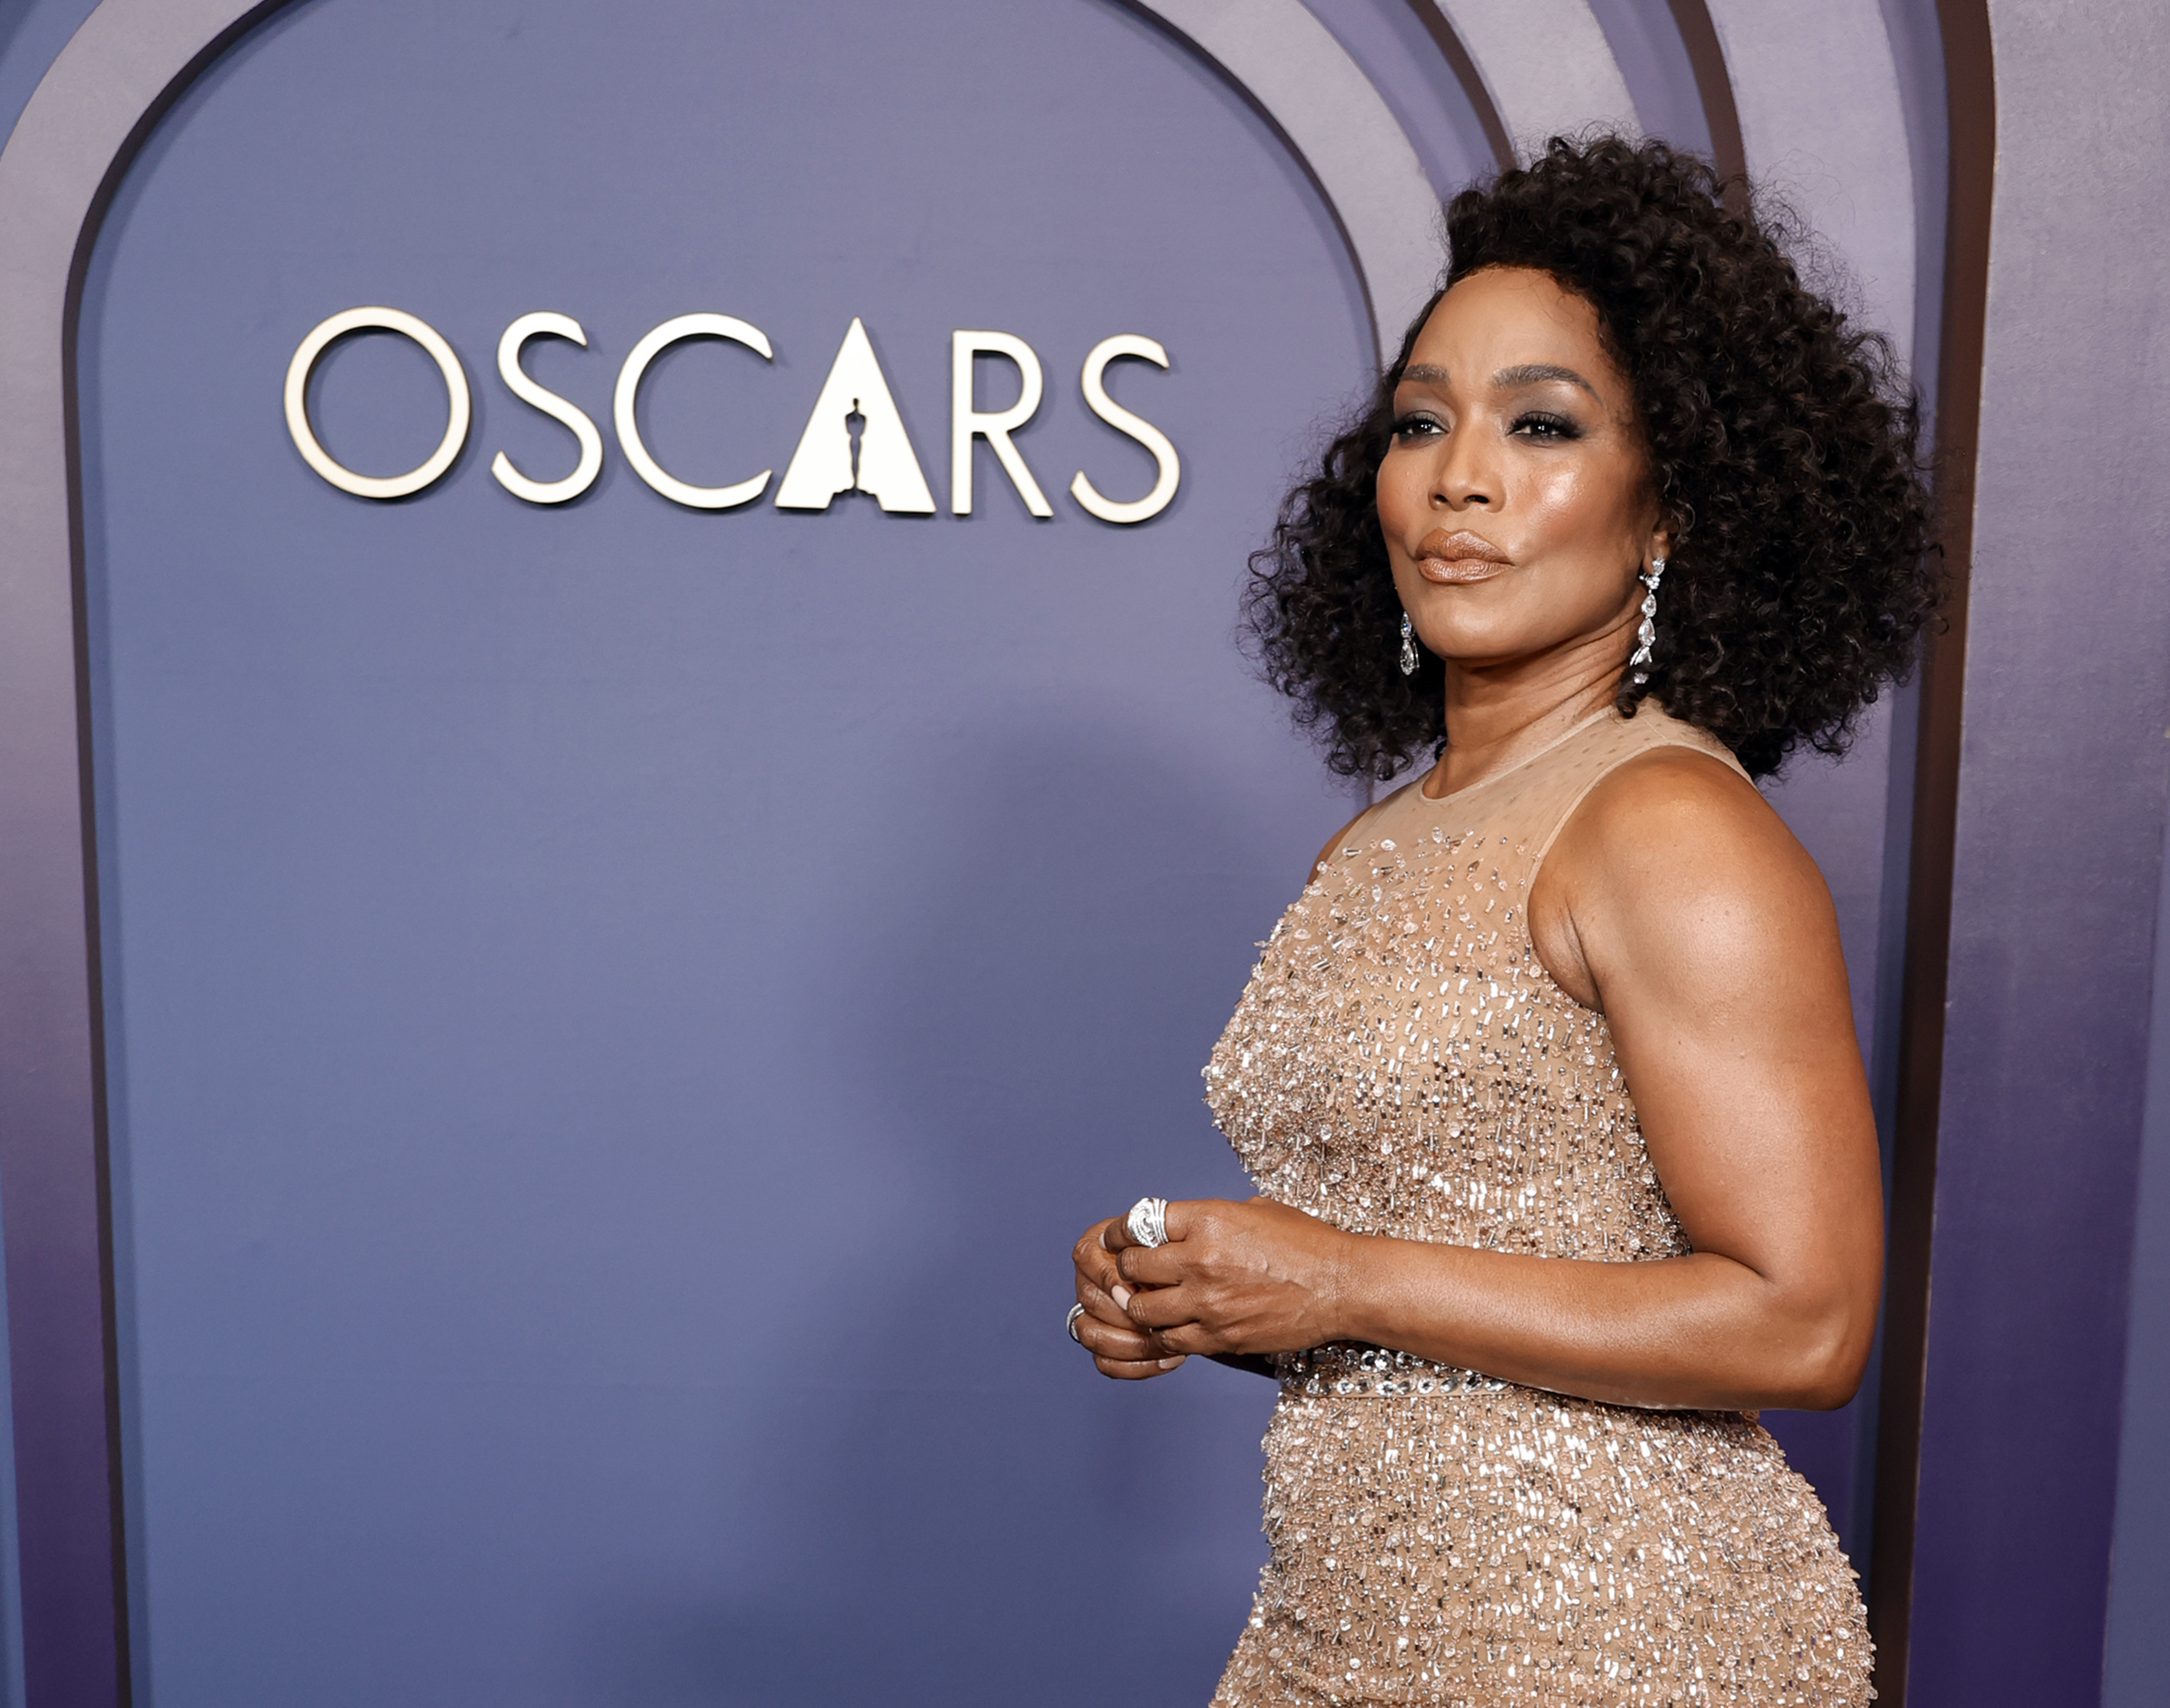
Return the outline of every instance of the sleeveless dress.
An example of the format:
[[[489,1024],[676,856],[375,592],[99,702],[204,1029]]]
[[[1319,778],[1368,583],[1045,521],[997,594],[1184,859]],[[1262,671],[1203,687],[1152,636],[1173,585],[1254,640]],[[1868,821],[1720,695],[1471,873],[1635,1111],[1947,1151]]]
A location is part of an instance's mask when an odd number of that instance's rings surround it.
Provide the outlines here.
[[[1271,1546],[1250,1616],[1214,1698],[1216,1708],[1382,1703],[1483,1708],[1704,1703],[1836,1708],[1869,1702],[1870,1645],[1855,1578],[1815,1493],[1751,1413],[1633,1409],[1558,1395],[1346,1342],[1277,1358],[1282,1390],[1264,1440],[1264,1527]],[[1519,766],[1439,801],[1405,785],[1360,819],[1275,927],[1205,1070],[1208,1103],[1262,1194],[1352,1231],[1585,1261],[1639,1262],[1690,1249],[1649,1161],[1604,1018],[1568,996],[1536,958],[1526,899],[1552,838],[1593,785],[1620,763],[1661,746],[1692,747],[1740,769],[1719,743],[1646,701],[1631,720],[1608,708]]]

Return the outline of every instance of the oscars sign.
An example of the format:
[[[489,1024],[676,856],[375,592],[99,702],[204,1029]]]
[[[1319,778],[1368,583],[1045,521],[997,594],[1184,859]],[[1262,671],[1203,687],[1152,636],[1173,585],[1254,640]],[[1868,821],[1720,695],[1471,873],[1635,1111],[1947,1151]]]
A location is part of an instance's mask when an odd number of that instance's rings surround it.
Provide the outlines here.
[[[426,322],[396,308],[365,306],[332,315],[311,330],[296,350],[286,374],[284,398],[289,434],[307,465],[336,488],[369,499],[397,500],[425,490],[452,467],[466,442],[473,407],[465,371],[453,347]],[[931,515],[938,508],[862,320],[852,319],[772,500],[778,509],[823,511],[839,494],[864,492],[889,513]],[[334,461],[318,440],[307,408],[307,382],[320,355],[339,338],[362,330],[386,330],[412,339],[439,367],[449,397],[446,426],[440,445],[425,462],[404,474],[379,478],[360,475]],[[973,512],[973,441],[983,438],[1033,515],[1049,519],[1055,512],[1011,435],[1038,411],[1045,389],[1040,359],[1025,340],[1002,331],[957,330],[951,336],[950,511],[959,516]],[[694,486],[668,473],[643,443],[634,408],[644,374],[665,348],[689,338],[724,338],[773,360],[767,334],[746,321],[719,313],[689,313],[663,322],[638,341],[626,357],[614,386],[612,421],[620,449],[639,478],[664,497],[688,508],[722,510],[751,504],[768,489],[772,467],[719,487]],[[537,336],[588,342],[579,322],[562,313],[523,313],[505,329],[496,351],[500,377],[513,396],[566,427],[580,453],[570,474],[543,482],[523,474],[500,450],[491,462],[491,474],[513,495],[534,504],[561,504],[589,490],[605,460],[601,435],[592,419],[575,404],[538,384],[520,365],[524,345]],[[1068,494],[1087,514],[1114,525],[1136,525],[1160,514],[1174,498],[1181,476],[1178,451],[1160,429],[1114,402],[1104,386],[1109,364],[1128,357],[1168,368],[1166,350],[1152,338],[1123,334],[1101,340],[1085,356],[1079,381],[1085,403],[1101,421],[1142,446],[1154,459],[1157,477],[1148,492],[1131,500],[1107,498],[1082,469],[1069,482]],[[975,408],[974,362],[982,354],[1008,360],[1020,376],[1017,400],[997,410]]]

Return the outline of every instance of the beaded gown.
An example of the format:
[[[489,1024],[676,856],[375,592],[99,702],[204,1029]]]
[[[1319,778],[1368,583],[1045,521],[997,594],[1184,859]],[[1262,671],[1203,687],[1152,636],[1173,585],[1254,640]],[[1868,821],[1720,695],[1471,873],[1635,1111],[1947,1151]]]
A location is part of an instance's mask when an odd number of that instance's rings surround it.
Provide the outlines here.
[[[1271,1546],[1250,1616],[1216,1694],[1215,1708],[1383,1703],[1483,1708],[1666,1704],[1857,1705],[1869,1701],[1870,1647],[1855,1578],[1815,1493],[1751,1413],[1638,1410],[1556,1395],[1371,1348],[1339,1344],[1278,1358],[1282,1389],[1264,1440],[1264,1526]],[[1607,709],[1521,765],[1438,801],[1408,784],[1356,824],[1275,927],[1205,1070],[1208,1104],[1262,1193],[1352,1231],[1585,1261],[1651,1262],[1689,1250],[1648,1156],[1604,1018],[1568,996],[1536,958],[1526,900],[1552,838],[1590,787],[1618,764],[1660,746],[1688,746],[1735,764],[1720,744],[1646,701],[1631,719]]]

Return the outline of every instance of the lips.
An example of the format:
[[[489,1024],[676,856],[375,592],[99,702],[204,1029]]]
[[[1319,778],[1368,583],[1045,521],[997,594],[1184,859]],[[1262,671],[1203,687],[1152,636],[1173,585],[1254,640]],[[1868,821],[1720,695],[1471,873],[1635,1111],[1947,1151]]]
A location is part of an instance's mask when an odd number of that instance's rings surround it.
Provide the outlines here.
[[[1507,554],[1479,536],[1467,530],[1450,531],[1440,530],[1426,536],[1415,553],[1419,572],[1427,579],[1436,583],[1464,584],[1491,579],[1512,563]]]

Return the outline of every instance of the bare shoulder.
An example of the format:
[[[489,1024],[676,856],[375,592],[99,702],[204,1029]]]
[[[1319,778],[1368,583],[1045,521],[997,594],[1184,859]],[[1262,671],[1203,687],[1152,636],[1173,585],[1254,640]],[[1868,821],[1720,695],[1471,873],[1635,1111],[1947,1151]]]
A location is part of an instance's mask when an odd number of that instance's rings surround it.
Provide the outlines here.
[[[1691,747],[1655,749],[1620,766],[1598,782],[1562,827],[1547,865],[1589,881],[1633,882],[1638,889],[1652,881],[1665,890],[1683,878],[1697,889],[1735,879],[1750,883],[1805,879],[1820,892],[1821,876],[1797,839],[1755,786],[1721,761]]]
[[[1722,983],[1785,956],[1836,954],[1836,918],[1827,887],[1808,852],[1754,786],[1720,761],[1690,747],[1656,749],[1623,764],[1599,782],[1561,828],[1531,899],[1531,925],[1541,961],[1576,999],[1597,1008],[1609,975],[1623,969]]]

